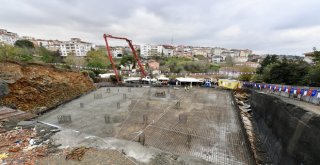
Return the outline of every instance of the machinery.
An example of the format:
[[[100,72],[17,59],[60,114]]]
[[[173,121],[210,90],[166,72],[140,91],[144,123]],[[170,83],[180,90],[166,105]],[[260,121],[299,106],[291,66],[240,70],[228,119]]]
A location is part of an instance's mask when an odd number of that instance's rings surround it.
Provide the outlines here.
[[[118,84],[121,83],[120,78],[119,80],[119,75],[115,64],[113,60],[112,54],[110,50],[110,48],[108,42],[108,38],[118,39],[121,40],[125,40],[128,44],[131,49],[134,56],[135,61],[138,63],[141,73],[141,77],[143,78],[147,76],[147,74],[144,69],[140,61],[139,57],[136,52],[133,46],[132,41],[126,38],[122,37],[117,37],[107,34],[109,35],[105,34],[103,36],[106,44],[106,48],[108,53],[109,59],[112,65],[117,81]]]

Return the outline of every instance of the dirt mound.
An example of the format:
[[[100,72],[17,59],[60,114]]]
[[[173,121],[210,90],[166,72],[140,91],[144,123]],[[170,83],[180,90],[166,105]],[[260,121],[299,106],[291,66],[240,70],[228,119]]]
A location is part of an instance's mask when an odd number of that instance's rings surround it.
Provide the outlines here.
[[[35,113],[39,113],[64,102],[72,99],[94,89],[95,87],[92,81],[88,76],[78,72],[60,70],[51,66],[46,65],[32,64],[25,65],[11,62],[4,63],[0,63],[0,77],[4,82],[8,83],[9,90],[9,94],[3,97],[0,103],[6,106],[15,107],[21,110],[30,112]]]

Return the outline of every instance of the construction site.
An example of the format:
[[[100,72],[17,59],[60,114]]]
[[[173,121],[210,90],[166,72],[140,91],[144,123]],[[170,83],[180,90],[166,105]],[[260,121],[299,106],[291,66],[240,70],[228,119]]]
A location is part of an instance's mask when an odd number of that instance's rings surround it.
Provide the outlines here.
[[[76,130],[94,136],[102,138],[112,137],[140,143],[142,145],[147,147],[151,146],[171,153],[190,156],[208,161],[217,164],[253,164],[253,160],[248,147],[244,141],[244,136],[241,130],[238,118],[231,103],[231,97],[229,92],[217,90],[199,89],[194,89],[187,91],[180,89],[169,88],[165,89],[161,88],[118,88],[101,88],[98,90],[71,102],[61,106],[56,109],[41,116],[38,120],[45,123],[49,123],[58,127]]]
[[[269,90],[240,89],[232,90],[214,86],[174,86],[156,87],[151,84],[131,85],[133,84],[109,87],[102,87],[94,83],[87,74],[43,64],[24,64],[13,62],[5,62],[0,65],[2,81],[1,85],[0,130],[0,159],[3,164],[52,164],[240,164],[314,164],[319,161],[317,154],[319,150],[319,106],[309,103],[282,97],[278,95],[271,94]],[[220,84],[234,88],[238,86],[236,81],[225,80],[221,79]],[[180,82],[187,81],[194,80],[181,77]]]
[[[38,63],[23,63],[11,61],[0,62],[0,95],[1,99],[0,116],[0,164],[49,164],[92,164],[149,164],[156,165],[179,164],[217,164],[225,165],[234,164],[238,165],[265,164],[316,164],[320,161],[317,155],[320,151],[319,97],[315,97],[317,90],[310,90],[298,95],[293,92],[290,96],[289,89],[276,91],[271,88],[261,88],[261,84],[245,84],[237,80],[223,79],[213,82],[211,78],[197,79],[193,77],[177,77],[173,80],[166,77],[151,78],[145,70],[130,40],[126,38],[113,36],[104,34],[106,46],[114,73],[114,83],[109,77],[109,82],[101,82],[91,77],[88,72],[66,68],[62,65],[58,65]],[[127,77],[125,81],[118,71],[108,45],[108,38],[118,39],[127,41],[140,70],[140,77]]]

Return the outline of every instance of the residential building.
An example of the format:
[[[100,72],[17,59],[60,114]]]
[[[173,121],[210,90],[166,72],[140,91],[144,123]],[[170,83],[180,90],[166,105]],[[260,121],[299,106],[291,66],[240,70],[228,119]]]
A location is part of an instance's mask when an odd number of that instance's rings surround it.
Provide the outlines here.
[[[309,53],[304,53],[304,59],[303,60],[308,63],[311,64],[312,64],[315,62],[313,61],[314,57],[314,52],[307,52]]]
[[[239,51],[231,50],[225,50],[220,54],[223,56],[229,56],[234,57],[239,56],[240,51],[239,53]]]
[[[209,47],[195,47],[192,49],[192,53],[195,55],[201,55],[205,57],[206,57],[210,56],[208,55],[211,54],[211,48]]]
[[[4,29],[0,29],[0,42],[2,42],[6,44],[13,45],[14,45],[14,44],[18,39],[19,41],[19,37],[17,33],[9,32],[8,31]]]
[[[147,44],[143,44],[141,45],[140,46],[140,54],[142,58],[150,58],[152,56],[157,56],[158,54],[158,46],[156,45]]]
[[[91,43],[85,42],[78,38],[71,38],[71,40],[69,41],[65,41],[60,44],[60,50],[61,56],[75,55],[76,56],[81,57],[86,56],[86,53],[91,50],[95,46]]]
[[[173,56],[174,52],[174,47],[170,45],[159,45],[157,48],[158,54],[159,52],[162,57],[162,55],[168,57]]]
[[[246,49],[244,50],[240,50],[240,52],[239,56],[242,57],[247,57],[252,54],[252,50]]]
[[[111,47],[110,50],[112,54],[113,57],[116,58],[122,58],[124,54],[124,47],[118,46],[114,47]]]
[[[211,49],[213,50],[211,51],[213,55],[221,55],[223,51],[227,50],[225,48],[215,47]]]
[[[248,61],[248,57],[242,56],[237,56],[233,57],[233,62],[238,63],[247,62]]]
[[[183,45],[179,45],[175,47],[174,51],[173,55],[174,53],[174,56],[183,56],[184,52],[184,46]]]
[[[256,68],[260,67],[260,64],[257,62],[240,62],[242,63],[237,63],[234,65],[239,66],[246,66],[254,68]]]
[[[213,55],[212,58],[212,63],[220,63],[225,61],[225,56],[217,55]]]
[[[48,40],[40,39],[36,39],[35,42],[36,42],[36,46],[43,47],[49,50],[54,51],[59,51],[60,49],[60,45],[64,42],[57,40]]]

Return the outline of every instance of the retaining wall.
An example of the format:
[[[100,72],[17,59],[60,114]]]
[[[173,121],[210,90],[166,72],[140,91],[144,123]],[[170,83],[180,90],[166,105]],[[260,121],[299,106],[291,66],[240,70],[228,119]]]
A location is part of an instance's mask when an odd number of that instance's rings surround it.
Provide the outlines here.
[[[320,162],[320,115],[313,113],[294,105],[287,103],[276,97],[262,93],[261,93],[252,90],[251,103],[253,118],[257,125],[256,131],[258,131],[260,138],[259,144],[265,146],[265,153],[267,158],[274,164],[316,164]]]

